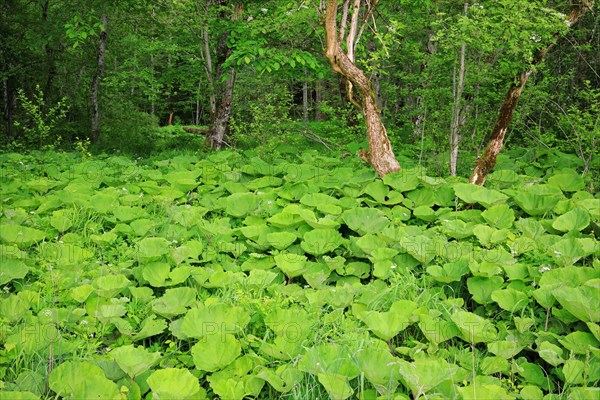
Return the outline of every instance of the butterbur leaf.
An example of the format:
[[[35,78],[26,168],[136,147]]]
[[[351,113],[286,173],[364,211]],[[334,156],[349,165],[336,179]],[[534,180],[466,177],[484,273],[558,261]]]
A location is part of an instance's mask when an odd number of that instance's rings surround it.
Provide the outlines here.
[[[166,318],[171,318],[177,315],[182,314],[186,311],[186,308],[192,306],[196,299],[196,292],[194,289],[187,287],[180,287],[166,290],[164,295],[152,302],[152,310],[156,313]]]
[[[519,192],[513,197],[518,206],[531,216],[538,216],[552,210],[557,203],[564,197],[560,189],[554,186],[546,185],[533,185],[518,191]]]
[[[110,352],[110,356],[114,359],[122,370],[131,378],[138,376],[153,366],[161,358],[161,354],[158,352],[150,352],[141,346],[137,347],[137,348],[132,345],[126,345],[114,349]]]
[[[307,259],[306,256],[287,252],[283,252],[273,257],[274,258],[276,265],[284,274],[290,278],[293,278],[301,275],[305,272]]]
[[[597,304],[600,304],[600,291],[596,288],[584,285],[576,288],[568,287],[563,287],[553,290],[552,294],[561,305],[570,313],[582,321],[600,323],[600,309]]]
[[[241,346],[238,340],[231,334],[212,334],[205,337],[192,347],[191,352],[196,367],[201,370],[211,372],[217,371],[232,363],[241,353]]]
[[[382,211],[372,208],[354,208],[343,212],[342,218],[348,227],[354,231],[362,234],[379,232],[387,226],[390,222]]]
[[[563,351],[564,350],[554,344],[547,341],[543,341],[538,348],[538,353],[542,359],[543,359],[551,365],[555,367],[561,364],[565,361],[562,357]]]
[[[227,197],[224,201],[225,205],[227,214],[236,217],[242,217],[247,215],[251,213],[258,208],[258,197],[253,193],[235,193]]]
[[[23,262],[15,258],[0,257],[0,285],[3,285],[15,279],[21,279],[25,277],[29,271],[29,267]]]
[[[150,237],[140,240],[137,244],[138,256],[140,260],[144,261],[155,260],[168,253],[169,251],[169,243],[166,239],[159,237]]]
[[[500,205],[493,206],[482,212],[481,216],[492,226],[498,229],[507,229],[511,227],[515,219],[515,215],[513,210],[506,204],[498,204]]]
[[[213,335],[220,336],[225,333],[237,332],[243,330],[250,320],[250,316],[243,308],[223,303],[213,303],[215,304],[203,305],[201,304],[196,308],[189,310],[184,317],[180,327],[182,332],[187,336],[193,338],[203,338],[209,335]]]
[[[34,393],[27,391],[6,391],[0,390],[0,398],[4,399],[17,400],[39,400],[40,396],[34,394]]]
[[[583,177],[576,172],[575,170],[571,169],[563,169],[556,174],[552,176],[548,179],[548,184],[559,187],[562,190],[566,192],[574,192],[582,189],[585,187],[585,183]]]
[[[71,211],[67,209],[63,209],[54,211],[52,216],[50,220],[51,225],[57,230],[62,233],[70,229],[73,225],[73,216]]]
[[[104,399],[121,399],[117,385],[113,382],[107,379],[102,369],[95,365],[88,362],[68,361],[61,364],[50,373],[48,380],[49,387],[57,394],[65,398],[74,398],[89,399],[93,398]]]
[[[506,389],[502,387],[497,385],[487,384],[481,385],[472,385],[464,387],[459,387],[458,390],[463,400],[491,399],[500,400],[513,400],[515,397],[509,394]]]
[[[140,329],[137,334],[133,335],[133,340],[137,341],[153,336],[161,334],[165,330],[167,326],[166,322],[162,319],[157,320],[155,315],[151,315],[141,322]]]
[[[274,248],[279,250],[283,250],[291,245],[295,240],[296,242],[297,237],[294,233],[288,232],[275,232],[266,234],[266,240],[268,244]]]
[[[435,265],[427,267],[427,271],[436,281],[444,283],[456,282],[461,280],[462,276],[466,275],[469,271],[469,263],[465,260],[461,260],[457,261],[444,264],[442,267]]]
[[[383,177],[383,182],[387,185],[391,187],[399,192],[404,192],[412,190],[418,187],[420,183],[417,169],[402,169],[402,170],[394,172],[387,174]]]
[[[491,303],[492,299],[491,295],[494,291],[498,290],[502,287],[504,282],[502,278],[498,276],[487,277],[475,276],[467,279],[467,285],[469,293],[472,295],[474,301],[480,304],[486,304]]]
[[[495,355],[502,358],[507,359],[511,359],[521,351],[525,347],[520,345],[514,341],[504,341],[495,341],[487,344],[488,350]]]
[[[391,355],[389,348],[385,342],[378,341],[374,341],[373,344],[363,349],[355,356],[361,371],[372,385],[373,384],[382,394],[389,394],[394,393],[398,385],[400,375],[398,369],[395,365],[397,359]]]
[[[334,250],[343,244],[344,240],[339,232],[333,229],[314,229],[304,235],[301,245],[304,250],[309,253],[317,256],[325,254]]]
[[[200,393],[201,390],[198,379],[192,375],[190,371],[186,369],[170,368],[154,371],[148,378],[146,382],[154,394],[160,399],[187,399]],[[206,396],[200,396],[201,399]]]
[[[331,399],[338,399],[342,400],[350,397],[354,392],[349,383],[347,377],[338,374],[332,373],[318,373],[317,377],[319,381],[323,386]]]
[[[451,315],[451,318],[461,332],[464,340],[470,343],[479,343],[481,342],[488,343],[493,341],[497,338],[498,332],[493,323],[488,320],[470,312],[460,311]]]
[[[27,247],[46,238],[46,233],[40,230],[24,226],[8,224],[2,224],[0,227],[0,239],[9,244],[15,244],[21,248]]]
[[[560,339],[559,338],[559,343],[563,346],[568,350],[576,354],[586,355],[592,348],[596,348],[600,347],[600,341],[596,339],[594,335],[590,333],[580,331],[576,331],[571,333]]]
[[[412,313],[419,307],[415,302],[407,300],[398,300],[391,305],[389,312],[384,312],[370,311],[364,314],[361,318],[373,333],[382,339],[389,340],[408,327],[412,322]]]
[[[113,297],[128,287],[132,283],[125,276],[120,274],[118,275],[108,275],[97,278],[93,283],[93,287],[98,295],[107,298]]]
[[[552,226],[553,228],[562,232],[576,231],[580,231],[586,228],[590,223],[590,215],[585,209],[577,207],[570,211],[560,216],[553,222]]]
[[[413,362],[408,362],[404,360],[399,360],[394,363],[397,367],[404,381],[408,386],[415,397],[416,398],[448,380],[453,380],[458,373],[460,369],[457,365],[451,364],[442,359],[432,358],[417,359]]]
[[[491,298],[503,309],[512,312],[516,312],[521,310],[525,308],[529,303],[529,297],[524,293],[520,291],[510,288],[506,288],[508,289],[496,290],[491,293]]]
[[[266,380],[272,388],[281,393],[288,393],[293,389],[295,385],[301,382],[304,378],[304,374],[296,368],[288,364],[286,364],[279,367],[275,370],[268,368],[260,367],[256,368],[258,372],[256,376],[261,379]]]
[[[509,371],[510,367],[509,361],[505,358],[496,356],[490,357],[485,357],[482,361],[479,367],[485,375],[490,375],[498,373],[503,372]]]
[[[503,203],[509,198],[509,197],[496,190],[486,188],[478,185],[461,183],[458,183],[453,186],[456,196],[468,204],[478,203],[487,208]]]
[[[565,362],[563,366],[562,371],[564,375],[565,382],[568,384],[582,384],[586,382],[585,376],[586,366],[584,362],[576,359],[570,359]]]

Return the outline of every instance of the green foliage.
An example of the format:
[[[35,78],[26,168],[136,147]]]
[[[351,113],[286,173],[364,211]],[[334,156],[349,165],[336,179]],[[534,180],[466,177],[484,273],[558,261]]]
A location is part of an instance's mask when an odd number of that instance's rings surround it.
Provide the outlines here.
[[[85,160],[78,153],[2,153],[1,195],[6,199],[0,222],[0,282],[7,290],[0,302],[0,325],[5,335],[0,368],[4,391],[42,396],[46,383],[58,396],[118,398],[126,395],[186,398],[225,397],[231,398],[329,395],[338,399],[375,394],[398,398],[413,396],[515,396],[517,392],[547,395],[574,394],[596,387],[600,378],[596,350],[600,342],[598,304],[598,238],[592,227],[600,221],[597,200],[565,166],[572,158],[558,154],[532,155],[547,174],[536,178],[523,173],[532,164],[519,153],[492,176],[486,189],[427,176],[425,169],[407,169],[380,180],[367,166],[311,151],[284,158],[259,159],[255,153],[226,151],[199,156],[186,153],[142,159],[101,155]],[[62,356],[49,375],[45,366],[51,354]]]
[[[58,126],[66,116],[69,109],[66,98],[63,98],[54,105],[47,105],[42,89],[37,84],[35,90],[31,98],[27,97],[22,89],[18,89],[18,101],[25,114],[24,120],[15,122],[15,126],[22,129],[24,134],[24,145],[31,148],[46,149],[56,148],[62,137],[54,132]]]

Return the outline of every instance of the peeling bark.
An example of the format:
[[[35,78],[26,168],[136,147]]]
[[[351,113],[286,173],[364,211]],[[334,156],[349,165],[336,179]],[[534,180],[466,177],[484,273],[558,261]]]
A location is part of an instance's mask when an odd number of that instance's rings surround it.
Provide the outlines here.
[[[329,0],[327,5],[325,23],[326,39],[327,43],[326,54],[334,71],[342,75],[356,88],[361,98],[358,102],[365,117],[369,147],[368,153],[363,155],[374,168],[378,175],[383,176],[391,172],[400,170],[400,166],[394,155],[385,127],[381,119],[375,94],[371,82],[361,69],[356,66],[348,55],[344,53],[338,39],[337,22],[337,16],[338,4],[337,0]],[[360,6],[360,1],[355,1],[355,6]],[[355,8],[355,14],[359,11]]]
[[[482,155],[478,159],[470,179],[470,183],[479,185],[483,185],[489,172],[493,169],[496,163],[497,157],[503,146],[503,142],[514,113],[519,98],[529,77],[532,73],[534,69],[530,68],[514,78],[514,82],[510,87],[501,106],[499,113],[491,134],[489,144]],[[568,19],[567,24],[570,27],[578,21],[587,11],[592,9],[594,1],[582,0],[571,12]],[[534,66],[540,64],[552,45],[538,51],[531,65]]]

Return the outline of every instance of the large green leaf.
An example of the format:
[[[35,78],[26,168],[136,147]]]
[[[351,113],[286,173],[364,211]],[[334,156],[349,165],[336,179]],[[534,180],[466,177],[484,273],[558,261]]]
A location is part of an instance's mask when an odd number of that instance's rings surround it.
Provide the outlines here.
[[[558,288],[552,291],[553,295],[560,304],[569,312],[582,321],[587,322],[600,322],[600,309],[598,306],[600,303],[600,291],[597,286],[592,286],[585,285],[577,287],[564,287]]]
[[[48,384],[51,390],[64,398],[87,399],[121,399],[119,389],[115,383],[107,379],[102,369],[97,366],[85,361],[68,361],[61,364],[50,373],[48,380]]]
[[[371,208],[352,208],[354,209],[347,210],[342,214],[342,218],[348,227],[354,231],[361,234],[374,233],[378,233],[388,225],[389,221],[383,212],[379,210]]]
[[[493,206],[504,203],[509,197],[500,192],[495,190],[486,188],[478,185],[462,183],[458,183],[453,186],[456,196],[468,204],[478,203],[487,208],[491,208]]]
[[[463,400],[493,399],[496,400],[511,400],[516,398],[508,393],[506,389],[500,386],[491,384],[485,384],[481,385],[473,385],[457,388]]]
[[[132,345],[126,345],[114,349],[110,352],[110,356],[114,359],[122,370],[131,378],[137,377],[157,363],[161,356],[160,352],[150,352],[141,346],[137,347],[137,348]]]
[[[128,287],[132,283],[124,275],[118,274],[120,275],[108,275],[100,277],[94,280],[93,287],[98,295],[104,297],[109,298],[113,297]]]
[[[382,394],[391,394],[395,392],[400,377],[399,370],[396,365],[397,359],[391,354],[387,343],[379,341],[374,341],[365,348],[358,352],[355,356],[362,374],[363,372],[368,381]]]
[[[585,186],[584,178],[573,169],[562,169],[557,173],[552,176],[548,179],[548,184],[559,187],[562,191],[569,192],[574,192],[583,189]]]
[[[397,364],[399,371],[405,383],[409,387],[415,398],[418,398],[437,386],[446,381],[453,381],[460,372],[461,368],[442,359],[434,358],[423,358],[418,359],[413,362],[408,362],[404,360],[399,360],[394,364]]]
[[[188,399],[205,398],[205,393],[201,388],[198,380],[188,369],[169,368],[154,371],[146,381],[152,392],[159,399]]]
[[[151,302],[152,309],[155,313],[166,318],[171,318],[177,315],[183,314],[187,308],[192,306],[196,300],[196,290],[189,287],[177,287],[165,291],[164,295],[157,299]]]
[[[226,212],[230,215],[236,217],[242,217],[252,213],[257,209],[258,205],[258,197],[253,193],[235,193],[224,199],[224,203]]]
[[[489,320],[472,313],[464,311],[459,311],[451,315],[451,318],[461,332],[464,340],[470,343],[478,343],[482,342],[487,343],[491,342],[497,339],[498,332],[493,323]]]
[[[513,210],[506,204],[500,204],[489,208],[482,212],[481,216],[492,226],[498,229],[510,228],[515,220],[515,215]]]
[[[169,249],[170,243],[165,238],[159,237],[150,237],[140,240],[137,244],[137,255],[141,261],[147,261],[159,259],[162,256],[169,253]]]
[[[586,228],[590,223],[590,216],[588,212],[582,208],[578,207],[560,216],[553,222],[552,227],[557,230],[564,232],[575,231],[580,231]]]
[[[46,233],[40,230],[24,226],[9,224],[2,224],[0,227],[0,239],[9,244],[15,244],[21,248],[27,247],[46,238]]]
[[[461,280],[461,278],[469,272],[469,263],[465,260],[461,260],[453,262],[447,263],[442,266],[434,265],[427,267],[427,271],[436,281],[444,283],[456,282]]]
[[[301,246],[306,252],[317,256],[325,254],[334,250],[343,244],[344,240],[339,232],[333,229],[315,229],[304,234],[303,241],[301,242]]]
[[[418,187],[420,183],[419,178],[419,169],[403,169],[399,171],[386,174],[383,178],[383,182],[387,185],[391,187],[399,192],[404,192],[412,190]]]
[[[274,258],[276,265],[284,274],[290,278],[293,278],[302,275],[306,270],[306,264],[307,260],[306,256],[293,253],[285,252],[275,255]]]
[[[201,304],[196,308],[189,310],[183,318],[180,328],[183,333],[188,337],[193,338],[203,338],[209,335],[217,334],[216,337],[225,333],[241,332],[250,320],[250,316],[243,308],[219,302],[206,305]]]
[[[405,236],[401,237],[399,244],[402,249],[423,264],[429,263],[436,256],[436,242],[427,236],[421,235],[409,237]]]
[[[316,375],[320,373],[333,374],[346,379],[352,379],[358,376],[360,371],[358,367],[352,358],[348,348],[337,343],[326,343],[309,348],[298,363],[298,368],[303,371]]]
[[[518,206],[530,215],[535,216],[541,215],[546,213],[553,209],[556,204],[564,197],[560,189],[555,186],[547,185],[533,185],[520,190],[517,193],[514,197],[514,199]]]
[[[491,296],[493,292],[502,288],[504,282],[502,278],[498,276],[485,277],[481,276],[476,276],[468,278],[467,283],[469,293],[472,295],[474,301],[480,304],[488,304],[492,302],[492,298]]]
[[[375,335],[385,340],[389,340],[405,329],[413,322],[412,318],[413,312],[419,307],[415,302],[408,300],[398,300],[392,304],[388,312],[369,311],[362,315],[361,319]]]
[[[4,285],[12,280],[17,279],[21,279],[25,277],[29,271],[29,267],[22,261],[18,259],[4,256],[5,257],[0,257],[0,286]]]
[[[530,300],[528,296],[521,291],[515,289],[507,288],[508,289],[496,290],[491,293],[491,297],[501,308],[510,312],[517,312],[522,310],[528,306]]]
[[[233,335],[228,333],[224,334],[212,334],[205,337],[199,342],[192,347],[191,352],[194,363],[199,370],[211,372],[220,370],[233,362],[241,353],[241,346],[239,342]]]

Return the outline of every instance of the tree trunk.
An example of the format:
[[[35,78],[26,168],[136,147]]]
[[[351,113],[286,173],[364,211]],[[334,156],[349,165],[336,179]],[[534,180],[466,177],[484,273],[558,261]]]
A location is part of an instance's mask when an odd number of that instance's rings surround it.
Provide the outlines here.
[[[44,46],[44,50],[46,55],[47,69],[48,73],[45,87],[44,92],[44,96],[47,100],[51,95],[53,81],[57,71],[55,61],[54,52],[50,43],[50,39]],[[48,0],[42,4],[42,16],[43,22],[46,28],[48,25],[48,15],[50,3]]]
[[[226,82],[225,88],[221,95],[221,101],[220,101],[213,121],[213,125],[208,137],[211,148],[218,150],[222,148],[225,143],[226,146],[225,138],[229,130],[229,122],[231,111],[233,96],[233,91],[236,73],[233,67],[231,68],[229,77]]]
[[[528,79],[534,70],[530,67],[515,78],[515,83],[512,84],[507,93],[492,131],[488,145],[483,154],[478,159],[470,179],[470,183],[480,185],[484,184],[488,173],[494,168],[499,153],[503,146],[503,142],[519,98]],[[578,21],[587,11],[592,9],[594,1],[582,0],[571,12],[567,24],[570,27]],[[544,57],[552,46],[552,45],[538,51],[531,65],[534,66],[541,63]]]
[[[457,170],[457,164],[459,144],[460,139],[459,132],[459,128],[464,120],[461,116],[461,105],[464,86],[465,66],[465,59],[466,45],[463,39],[461,45],[459,66],[458,81],[456,81],[456,67],[454,68],[453,79],[453,95],[454,99],[452,110],[452,116],[451,131],[449,140],[450,150],[450,170],[451,176],[456,176]],[[468,7],[468,3],[465,3],[464,7],[465,15],[467,14]]]
[[[92,141],[97,141],[100,137],[100,132],[99,128],[100,122],[99,101],[98,97],[99,91],[99,85],[103,75],[105,67],[105,53],[107,42],[107,16],[104,12],[101,16],[102,30],[99,36],[99,44],[97,54],[97,67],[92,82],[91,90],[92,112],[92,124],[91,137]]]
[[[215,75],[213,81],[217,90],[217,82],[225,80],[224,84],[219,85],[219,91],[215,90],[216,95],[219,99],[216,105],[216,109],[212,119],[212,127],[207,135],[207,139],[211,147],[216,150],[221,149],[223,145],[227,145],[225,138],[229,133],[229,123],[233,99],[233,92],[236,74],[235,70],[232,66],[229,70],[229,74],[226,79],[222,79],[224,74],[222,66],[230,55],[232,51],[227,45],[228,33],[225,33],[220,39],[218,44],[217,57],[218,61],[215,70]],[[237,4],[231,18],[234,21],[240,17],[243,10],[243,4]],[[225,5],[226,1],[222,1],[221,5]]]
[[[365,118],[369,148],[368,154],[364,157],[371,163],[378,175],[383,176],[391,172],[400,170],[400,166],[395,157],[377,106],[377,100],[370,81],[361,69],[357,67],[343,51],[338,39],[337,24],[337,14],[338,4],[337,0],[328,0],[325,22],[326,40],[326,55],[330,62],[334,71],[348,79],[357,89],[361,98],[360,105]]]
[[[203,30],[204,52],[205,66],[209,91],[209,95],[210,111],[212,119],[214,120],[216,113],[216,108],[215,87],[213,77],[213,69],[212,58],[210,50],[210,43],[208,30],[208,26],[205,26]]]
[[[308,75],[309,75],[307,70],[304,71],[305,78],[303,82],[303,87],[302,91],[303,97],[303,122],[308,122],[309,116],[309,103],[308,82]]]
[[[3,114],[6,126],[5,125],[6,133],[7,137],[9,141],[13,138],[13,105],[12,107],[14,95],[11,94],[9,87],[9,81],[6,77],[3,81]]]
[[[315,87],[314,85],[315,91],[315,105],[314,109],[315,111],[315,115],[314,117],[317,122],[321,121],[323,118],[322,111],[321,113],[320,105],[322,101],[322,82],[319,80],[315,82]]]

